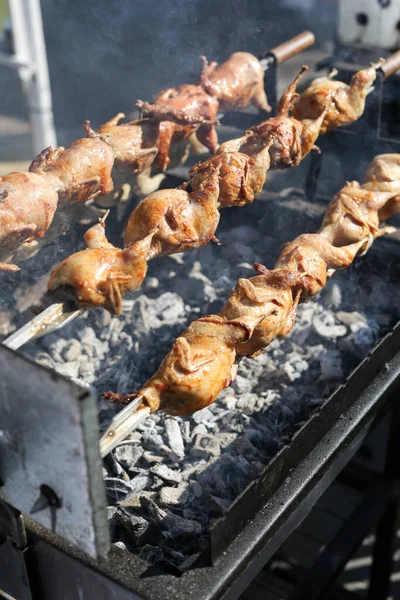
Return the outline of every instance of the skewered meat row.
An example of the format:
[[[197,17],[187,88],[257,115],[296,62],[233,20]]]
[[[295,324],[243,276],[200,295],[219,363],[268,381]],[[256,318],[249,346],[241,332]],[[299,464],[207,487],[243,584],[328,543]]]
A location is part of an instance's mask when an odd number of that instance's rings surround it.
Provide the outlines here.
[[[251,128],[240,138],[223,143],[215,156],[191,168],[189,186],[195,191],[189,194],[184,190],[163,190],[153,193],[140,203],[128,220],[125,231],[125,246],[137,254],[137,269],[144,278],[147,271],[143,266],[145,262],[156,256],[180,252],[201,247],[214,237],[219,218],[218,208],[233,206],[242,206],[254,200],[255,195],[262,190],[268,168],[286,168],[297,165],[312,150],[318,150],[315,144],[321,126],[330,107],[326,100],[321,113],[316,119],[300,122],[290,114],[297,97],[296,86],[308,67],[302,67],[301,71],[284,93],[279,103],[277,116],[269,119]],[[140,274],[131,272],[132,263],[128,261],[124,270],[114,273],[114,264],[109,262],[105,268],[102,255],[88,249],[67,258],[52,271],[48,290],[61,292],[71,298],[82,308],[101,306],[117,314],[122,310],[122,294],[141,286]],[[218,171],[218,197],[216,203],[213,192],[207,199],[207,182],[211,181]],[[203,186],[201,211],[202,219],[196,220],[199,212],[197,188]],[[129,279],[129,287],[125,287],[125,279]],[[361,81],[367,78],[359,76]],[[329,101],[334,102],[331,95]]]
[[[230,385],[236,375],[238,363],[243,356],[256,357],[274,338],[288,335],[294,324],[298,304],[319,293],[334,270],[348,267],[357,256],[365,253],[375,238],[395,230],[390,227],[379,227],[380,213],[400,191],[400,180],[392,181],[393,186],[390,191],[369,190],[371,181],[376,186],[380,168],[385,160],[380,157],[370,167],[368,174],[369,180],[363,186],[356,182],[347,183],[335,196],[328,207],[321,227],[317,233],[300,235],[293,241],[285,245],[273,271],[259,264],[255,264],[256,276],[248,279],[240,279],[219,314],[205,316],[193,321],[175,342],[154,376],[135,394],[121,396],[111,393],[105,396],[114,401],[128,402],[135,398],[151,408],[151,412],[160,410],[173,415],[189,415],[215,401],[221,391]]]
[[[292,119],[289,114],[297,83],[307,68],[303,67],[299,75],[284,93],[279,106],[280,115],[249,131],[241,138],[223,144],[213,157],[194,166],[190,172],[190,181],[179,189],[159,190],[141,201],[129,218],[125,230],[125,250],[113,247],[108,242],[104,232],[104,222],[91,229],[97,234],[101,230],[102,248],[93,245],[90,230],[85,238],[88,248],[70,256],[55,267],[51,274],[48,290],[71,299],[82,308],[101,306],[116,314],[122,312],[122,294],[139,288],[147,271],[146,262],[154,257],[199,248],[215,238],[215,233],[219,220],[219,209],[223,207],[242,206],[253,201],[255,196],[262,190],[270,163],[270,153],[274,157],[275,167],[296,165],[313,147],[324,113],[315,122],[305,125]],[[249,148],[248,153],[238,152],[239,148]]]
[[[97,139],[82,139],[74,142],[67,148],[59,147],[55,150],[48,148],[44,150],[35,158],[30,167],[30,173],[11,173],[0,178],[0,260],[5,260],[19,245],[43,237],[51,224],[59,202],[72,204],[86,202],[101,193],[107,195],[113,188],[111,175],[114,159],[113,151],[109,145]],[[19,269],[16,265],[0,262],[0,271],[15,271]]]
[[[198,139],[212,152],[216,151],[218,142],[214,126],[219,105],[217,88],[213,97],[199,85],[183,85],[160,93],[155,101],[152,117],[125,124],[118,124],[124,116],[122,112],[95,131],[86,120],[84,127],[88,139],[77,140],[67,148],[45,149],[33,161],[29,170],[38,176],[33,177],[28,173],[13,173],[0,178],[0,261],[6,260],[18,246],[42,237],[52,222],[57,205],[57,201],[70,204],[87,202],[100,194],[105,195],[111,192],[113,188],[111,173],[113,166],[122,171],[137,174],[150,169],[157,157],[155,170],[165,171],[170,161],[171,144],[188,138],[197,130]],[[250,54],[241,53],[241,69],[237,75],[231,69],[226,72],[226,84],[233,90],[238,106],[246,106],[253,96],[243,84],[242,70],[248,72],[246,83],[260,95],[263,84],[263,70],[258,60]],[[19,270],[16,265],[0,262],[0,270]],[[249,61],[252,67],[245,67]],[[237,84],[238,77],[242,84]]]
[[[118,125],[122,113],[95,132],[91,129],[89,121],[84,124],[89,140],[78,140],[65,150],[61,147],[53,151],[50,147],[43,151],[33,162],[30,170],[48,179],[58,193],[60,201],[68,203],[83,202],[93,198],[100,193],[105,194],[112,190],[111,169],[113,163],[111,145],[120,168],[137,172],[150,166],[159,149],[164,166],[174,133],[170,129],[178,125],[173,120],[178,118],[176,112],[171,121],[153,122],[147,121]],[[323,110],[311,123],[288,116],[295,98],[294,88],[280,101],[278,117],[268,120],[248,131],[242,139],[227,143],[221,147],[221,151],[239,150],[249,155],[259,152],[271,134],[275,134],[275,141],[271,149],[272,168],[281,168],[297,164],[313,146],[323,113],[329,114],[329,102],[334,99],[336,92],[318,96],[325,100],[316,104]],[[47,229],[52,221],[56,207],[53,194],[44,181],[35,180],[35,201],[29,211],[23,206],[24,200],[22,179],[20,188],[16,187],[14,175],[12,194],[5,205],[3,196],[7,193],[11,175],[0,178],[0,218],[6,223],[0,230],[0,260],[6,260],[19,245],[44,236],[43,222]],[[365,96],[375,72],[375,67],[360,72],[354,76],[354,98],[358,98],[358,113],[364,108]],[[0,263],[0,270],[17,270],[16,265]],[[336,123],[342,124],[336,113]],[[17,207],[10,212],[11,203]],[[329,127],[335,123],[332,116]],[[38,199],[46,198],[46,203]]]
[[[383,64],[385,60],[381,59],[369,68],[361,70],[353,75],[350,85],[333,79],[339,72],[334,68],[329,75],[315,79],[310,85],[296,100],[293,107],[293,115],[297,120],[316,119],[325,108],[325,114],[321,127],[321,135],[332,129],[347,125],[359,119],[364,112],[367,95],[373,90],[372,86],[376,78],[376,72]]]
[[[271,108],[268,103],[264,88],[264,70],[259,60],[250,53],[238,52],[232,55],[221,65],[217,68],[217,63],[208,64],[206,57],[201,57],[202,69],[199,85],[183,85],[160,92],[155,98],[153,104],[139,100],[135,104],[141,111],[143,116],[164,123],[159,133],[159,151],[152,167],[157,171],[165,171],[169,163],[169,151],[172,143],[188,138],[195,133],[198,141],[214,154],[219,146],[215,125],[218,110],[229,111],[247,107],[250,103],[262,110],[270,112]]]
[[[238,150],[251,156],[264,148],[269,139],[273,140],[270,150],[271,169],[282,169],[297,166],[306,155],[312,150],[319,151],[314,144],[317,138],[328,107],[322,107],[320,113],[313,119],[308,119],[301,121],[295,118],[291,113],[294,102],[297,96],[296,89],[298,82],[309,67],[303,66],[299,74],[288,87],[279,101],[277,109],[277,116],[255,125],[246,131],[244,136],[235,140],[231,140],[221,145],[218,152]]]

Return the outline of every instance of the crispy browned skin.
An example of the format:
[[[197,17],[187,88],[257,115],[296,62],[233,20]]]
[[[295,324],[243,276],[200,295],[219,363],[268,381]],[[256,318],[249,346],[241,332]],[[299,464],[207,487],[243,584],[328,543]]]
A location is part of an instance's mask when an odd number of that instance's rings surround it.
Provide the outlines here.
[[[363,187],[373,190],[380,191],[390,191],[397,189],[400,178],[400,154],[383,154],[375,157],[369,166],[364,179],[364,183]],[[385,220],[391,216],[400,212],[400,195],[397,195],[381,208],[379,212],[379,220]]]
[[[298,97],[293,108],[293,115],[297,120],[315,119],[327,108],[321,128],[321,135],[332,129],[350,124],[360,118],[364,111],[366,98],[376,78],[376,70],[382,65],[382,60],[369,68],[361,70],[353,75],[350,85],[332,79],[337,73],[336,69],[328,76],[315,79],[305,91]]]
[[[70,256],[54,268],[49,281],[49,291],[57,291],[73,299],[80,306],[85,308],[100,306],[116,314],[121,313],[122,297],[125,293],[139,288],[147,272],[147,261],[156,256],[181,252],[201,247],[213,238],[219,221],[218,200],[219,189],[218,180],[218,173],[215,169],[209,179],[201,184],[197,189],[190,193],[182,189],[161,190],[152,194],[140,202],[129,218],[125,231],[125,250],[116,248],[109,243],[105,235],[103,222],[89,229],[85,236],[88,248]]]
[[[190,173],[190,183],[193,189],[196,189],[202,182],[207,180],[213,170],[219,169],[219,196],[218,203],[221,208],[235,206],[242,206],[253,202],[256,195],[260,193],[263,187],[270,164],[269,149],[271,142],[257,154],[251,157],[243,153],[237,152],[224,152],[216,155],[203,162],[198,163],[191,168]]]
[[[51,223],[57,206],[58,196],[53,187],[43,178],[33,173],[24,173],[14,172],[0,178],[0,260],[25,242],[29,242],[35,239],[43,237]],[[16,265],[0,263],[0,270],[19,270]]]
[[[312,150],[319,149],[314,145],[319,133],[326,109],[322,110],[314,120],[299,121],[290,115],[293,103],[296,96],[296,87],[301,77],[306,72],[307,67],[303,66],[302,70],[282,96],[278,105],[277,116],[266,120],[250,128],[241,139],[231,140],[221,145],[218,152],[232,151],[239,151],[252,156],[262,150],[272,138],[272,144],[270,148],[271,169],[282,169],[297,166],[306,155]]]
[[[218,140],[214,125],[218,109],[218,101],[205,92],[200,86],[186,84],[162,91],[156,96],[152,104],[138,100],[136,104],[140,109],[144,117],[159,122],[159,143],[158,147],[159,151],[153,166],[157,170],[165,171],[170,161],[169,155],[171,143],[189,138],[195,132],[198,139],[213,155],[216,151],[218,146]]]
[[[61,146],[54,150],[50,147],[42,151],[32,162],[29,170],[42,176],[50,183],[57,192],[60,202],[71,203],[84,203],[100,194],[105,195],[112,191],[113,185],[111,174],[114,161],[114,154],[111,146],[99,139],[84,138],[74,142],[65,149]]]
[[[146,241],[126,249],[117,248],[108,242],[104,230],[104,221],[101,220],[98,224],[89,229],[85,235],[87,249],[73,255],[64,260],[52,271],[48,286],[50,291],[62,289],[64,296],[71,297],[78,301],[81,308],[96,306],[100,306],[119,315],[122,309],[122,295],[139,287],[147,272],[146,251]]]
[[[144,266],[147,261],[157,256],[181,252],[201,247],[214,238],[220,215],[219,207],[240,206],[253,201],[254,197],[262,188],[269,165],[269,145],[252,158],[236,152],[217,155],[192,169],[190,184],[193,191],[188,193],[185,185],[181,188],[156,191],[140,202],[129,218],[125,228],[125,251],[112,247],[106,240],[102,223],[88,230],[85,237],[88,249],[71,255],[53,270],[49,285],[49,291],[60,290],[74,299],[80,307],[101,306],[118,315],[121,310],[122,295],[129,291],[139,288],[147,270]],[[122,269],[120,256],[128,250],[130,259]],[[101,235],[98,246],[99,226]]]
[[[91,128],[90,121],[85,121],[83,126],[88,137],[94,138],[98,138],[110,145],[114,153],[115,160],[114,165],[120,171],[136,174],[142,172],[151,166],[158,151],[158,125],[145,120],[121,124],[120,121],[125,117],[124,113],[118,113],[114,118],[101,125],[96,131]]]
[[[243,108],[251,104],[258,108],[267,112],[271,111],[264,89],[264,70],[259,60],[251,54],[246,52],[235,52],[225,62],[218,66],[216,62],[208,63],[205,57],[201,57],[203,65],[199,84],[211,95],[218,99],[220,111],[228,111]]]
[[[309,150],[318,134],[318,127],[323,116],[308,128],[299,123],[294,125],[291,117],[281,117],[284,131],[286,121],[291,132],[289,142],[275,126],[268,128],[268,122],[277,119],[268,119],[260,130],[248,132],[244,137],[223,144],[216,155],[192,168],[190,173],[191,179],[179,189],[158,190],[142,200],[130,216],[125,229],[125,246],[129,248],[142,242],[143,260],[148,261],[156,256],[180,252],[201,247],[214,238],[219,219],[219,207],[242,206],[253,201],[262,188],[270,165],[272,148],[275,164],[290,166],[297,164]],[[96,280],[96,269],[103,269],[97,255],[89,250],[72,255],[53,270],[50,291],[66,287],[80,306],[104,306],[117,314],[120,309],[120,297],[124,292],[122,288],[115,306],[109,301],[103,301],[104,294],[91,293],[96,286],[91,284],[84,300],[82,296],[83,278],[89,275]],[[298,79],[305,70],[304,67],[300,74],[283,95],[280,104],[281,113],[288,115]],[[293,130],[300,135],[299,145],[294,152]],[[141,282],[140,277],[135,277],[138,288]],[[185,189],[190,185],[193,191],[189,194]],[[246,148],[246,152],[239,152],[239,148]],[[141,274],[145,277],[145,271],[140,267]],[[75,287],[79,292],[74,295]],[[273,133],[268,137],[268,130]],[[86,263],[85,269],[82,260]]]
[[[372,191],[354,182],[347,185],[332,199],[318,234],[302,234],[284,247],[274,269],[270,271],[261,265],[255,265],[258,275],[249,279],[240,279],[219,314],[200,318],[193,322],[174,343],[171,350],[161,364],[155,375],[135,394],[118,397],[122,401],[129,401],[134,397],[139,398],[154,411],[159,410],[175,415],[189,415],[215,401],[220,392],[234,379],[238,362],[242,356],[256,356],[275,338],[287,335],[293,326],[298,303],[315,295],[324,287],[327,277],[333,270],[349,266],[356,256],[366,250],[374,239],[394,229],[386,227],[379,229],[379,213],[400,191],[400,181],[397,189],[388,192]]]

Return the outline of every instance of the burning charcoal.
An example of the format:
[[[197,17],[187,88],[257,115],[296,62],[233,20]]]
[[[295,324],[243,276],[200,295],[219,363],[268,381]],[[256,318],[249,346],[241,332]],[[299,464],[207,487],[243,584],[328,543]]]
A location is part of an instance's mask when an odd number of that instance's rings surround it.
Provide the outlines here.
[[[82,347],[78,340],[74,339],[70,339],[67,343],[62,353],[62,356],[64,360],[69,362],[81,359],[82,351]]]
[[[161,478],[157,477],[153,477],[153,481],[151,487],[152,490],[157,490],[162,487],[165,483]]]
[[[200,555],[201,554],[197,553],[190,556],[186,557],[184,561],[180,563],[179,568],[183,571],[190,569]]]
[[[202,423],[200,423],[193,428],[192,434],[192,438],[194,438],[199,434],[207,434],[208,432],[206,425],[205,425]]]
[[[126,508],[130,507],[137,508],[141,506],[141,498],[155,499],[157,492],[155,491],[142,491],[134,495],[130,495],[120,502],[119,503],[119,507],[126,507]]]
[[[147,510],[154,521],[160,525],[163,531],[163,535],[167,538],[175,539],[180,537],[195,536],[201,534],[201,525],[197,521],[186,519],[166,510],[160,509],[156,503],[150,499],[142,498],[142,506]]]
[[[367,323],[367,318],[358,311],[347,312],[341,311],[336,312],[336,318],[343,323],[348,326],[358,325],[359,326],[365,326]]]
[[[149,290],[153,290],[158,288],[159,286],[159,282],[157,278],[155,277],[147,277],[144,281],[144,289]]]
[[[151,416],[142,423],[139,425],[138,430],[143,434],[148,433],[154,430],[156,425],[154,418]]]
[[[194,413],[193,417],[192,417],[194,422],[198,424],[208,422],[213,415],[213,414],[210,409],[207,407]]]
[[[69,378],[78,378],[80,366],[80,361],[71,361],[62,363],[59,362],[54,365],[54,367],[57,371],[59,373]]]
[[[252,381],[247,377],[245,377],[240,374],[238,374],[232,385],[233,388],[237,394],[243,394],[247,393],[251,391],[253,387]]]
[[[135,331],[138,336],[151,332],[158,328],[165,322],[173,322],[177,321],[184,316],[185,312],[184,303],[182,299],[178,294],[170,292],[165,292],[153,300],[144,296],[140,296],[135,303],[132,313],[132,323],[134,323]]]
[[[182,482],[177,488],[166,486],[162,487],[159,493],[159,500],[162,504],[173,507],[180,507],[184,505],[187,501],[189,497],[189,484]]]
[[[128,482],[130,481],[130,478],[119,462],[118,462],[113,454],[106,457],[104,462],[109,469],[111,475],[120,478]]]
[[[144,432],[143,435],[143,442],[151,447],[155,449],[159,449],[164,445],[164,441],[161,435],[151,432]]]
[[[330,311],[324,311],[314,317],[313,321],[313,325],[314,329],[321,337],[328,338],[335,338],[344,336],[347,332],[347,328],[343,325],[336,324],[334,316]]]
[[[140,474],[130,480],[130,485],[131,489],[128,497],[132,496],[143,490],[147,487],[152,483],[152,480],[150,476],[146,474]]]
[[[157,464],[150,468],[150,472],[155,475],[156,475],[163,480],[168,483],[180,483],[182,480],[182,474],[169,468],[163,464]]]
[[[225,406],[229,410],[235,410],[236,406],[237,399],[236,396],[232,395],[228,394],[230,395],[226,395],[221,401],[221,404]]]
[[[217,438],[221,448],[224,449],[228,447],[237,439],[237,435],[233,433],[223,432],[225,433],[220,433],[216,434],[216,438]]]
[[[111,521],[113,519],[117,512],[117,507],[115,506],[107,506],[106,509],[107,520]]]
[[[308,362],[303,359],[298,353],[294,352],[288,355],[287,358],[288,360],[283,365],[282,369],[288,377],[290,381],[294,381],[302,376],[302,373],[307,370],[309,366]]]
[[[186,468],[181,472],[182,478],[184,481],[188,480],[195,474],[200,474],[206,467],[207,469],[207,465],[206,461],[200,460],[202,461],[197,462],[193,465],[191,465]]]
[[[187,420],[182,422],[183,430],[183,434],[185,442],[188,443],[191,441],[191,432],[190,434],[191,425],[189,420]]]
[[[199,498],[203,495],[203,491],[202,486],[196,481],[192,480],[189,482],[190,488],[190,492],[194,497]]]
[[[118,508],[117,516],[119,524],[120,522],[128,532],[133,535],[136,540],[140,539],[146,532],[148,530],[149,524],[147,520],[126,508]]]
[[[222,409],[217,405],[214,406],[218,409],[213,411],[213,415],[210,419],[210,423],[214,424],[218,421],[223,420],[223,417],[230,411],[227,409]]]
[[[118,541],[113,543],[114,546],[122,550],[127,551],[127,548],[124,542],[120,541]]]
[[[223,453],[220,458],[208,466],[198,478],[199,482],[203,487],[207,491],[211,494],[231,499],[233,490],[242,491],[248,480],[248,463],[243,457],[237,456],[233,456],[227,453]]]
[[[208,501],[209,506],[212,511],[222,515],[223,514],[228,510],[231,503],[231,502],[225,499],[210,495],[209,498],[209,503]]]
[[[132,467],[136,465],[137,463],[143,455],[143,449],[139,446],[127,443],[119,446],[115,449],[114,454],[115,458],[124,468],[128,470]]]
[[[260,457],[260,453],[257,449],[250,441],[250,440],[245,437],[240,437],[232,444],[230,449],[234,454],[242,456],[247,459],[245,460],[251,461]]]
[[[150,464],[157,463],[161,463],[164,461],[164,457],[154,454],[153,453],[149,451],[145,451],[143,454],[143,458],[146,462]]]
[[[191,451],[192,455],[198,458],[207,458],[213,456],[215,457],[220,456],[221,452],[219,441],[216,437],[212,435],[202,434],[198,434],[195,439],[195,443]]]
[[[252,414],[254,410],[256,404],[257,396],[254,394],[249,393],[244,396],[238,399],[236,406],[236,408],[244,413]]]
[[[181,431],[177,420],[173,418],[167,418],[165,421],[165,427],[169,446],[179,459],[184,458],[184,444]]]
[[[170,538],[172,539],[196,536],[200,535],[202,529],[200,523],[194,520],[181,517],[171,512],[167,512],[163,524],[165,528],[163,534],[166,538]]]
[[[132,490],[131,484],[122,480],[122,479],[115,477],[105,477],[105,483],[107,495],[110,502],[118,502],[126,497]]]
[[[373,345],[376,341],[376,329],[366,326],[357,328],[353,326],[355,329],[345,342],[352,342],[354,346],[358,350],[360,357],[364,352],[359,351],[368,351]]]
[[[141,548],[139,553],[139,557],[145,561],[151,564],[156,564],[164,561],[164,554],[163,550],[159,547],[152,546],[147,544]]]
[[[332,379],[339,380],[343,378],[342,360],[340,351],[333,349],[332,350],[323,352],[319,358],[321,371],[320,379],[323,381]]]

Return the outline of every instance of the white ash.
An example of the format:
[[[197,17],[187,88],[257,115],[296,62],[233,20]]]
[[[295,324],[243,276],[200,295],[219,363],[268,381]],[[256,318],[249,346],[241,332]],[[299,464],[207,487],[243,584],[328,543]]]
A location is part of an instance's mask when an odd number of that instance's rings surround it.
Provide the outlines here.
[[[160,413],[151,416],[105,460],[105,481],[109,503],[108,512],[113,540],[119,547],[138,554],[150,562],[166,560],[182,566],[189,565],[206,546],[209,525],[224,513],[247,484],[256,477],[278,450],[372,348],[377,341],[399,317],[397,281],[386,276],[375,245],[359,267],[335,274],[319,297],[299,307],[296,324],[288,337],[274,341],[258,358],[241,360],[236,380],[214,404],[189,418],[173,418]],[[265,223],[257,226],[240,225],[219,233],[221,248],[211,244],[198,251],[152,261],[142,289],[124,302],[123,314],[118,319],[101,310],[88,312],[77,321],[27,347],[26,351],[37,360],[67,375],[95,385],[100,393],[110,390],[120,393],[133,393],[153,373],[176,337],[189,322],[201,314],[217,312],[238,278],[253,276],[252,263],[263,262],[270,268],[279,253],[279,243],[262,232]],[[117,409],[99,399],[101,428],[106,428]],[[3,302],[0,307],[5,312],[12,312],[10,305]],[[0,330],[5,335],[8,329],[3,326]]]

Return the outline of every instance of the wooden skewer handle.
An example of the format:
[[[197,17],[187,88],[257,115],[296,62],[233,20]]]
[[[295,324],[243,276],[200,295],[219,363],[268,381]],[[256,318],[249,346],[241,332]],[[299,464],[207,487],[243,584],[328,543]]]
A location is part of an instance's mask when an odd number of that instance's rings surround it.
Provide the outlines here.
[[[309,47],[315,43],[315,37],[313,33],[309,31],[305,31],[300,34],[281,44],[269,51],[274,54],[276,58],[278,65]]]
[[[389,77],[391,75],[400,69],[400,50],[399,50],[387,58],[384,62],[380,68],[384,74],[385,78]]]

